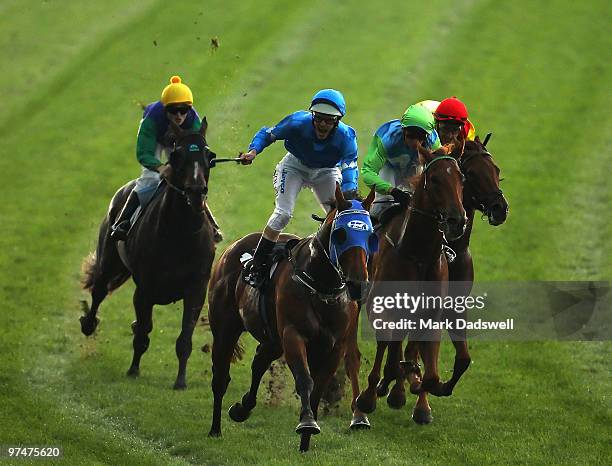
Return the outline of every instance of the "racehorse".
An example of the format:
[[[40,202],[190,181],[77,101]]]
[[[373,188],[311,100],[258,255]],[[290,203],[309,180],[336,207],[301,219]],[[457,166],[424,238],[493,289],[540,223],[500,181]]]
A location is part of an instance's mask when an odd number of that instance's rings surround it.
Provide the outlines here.
[[[443,251],[443,235],[450,239],[458,239],[465,230],[466,214],[462,205],[463,179],[457,160],[450,156],[435,156],[419,146],[419,156],[424,168],[421,174],[413,182],[415,192],[410,203],[401,214],[394,217],[378,232],[383,239],[377,254],[373,256],[371,266],[372,287],[367,300],[367,308],[371,309],[372,300],[381,286],[386,282],[412,281],[419,282],[431,281],[436,283],[438,295],[447,295],[448,268],[446,257]],[[414,342],[424,362],[425,370],[423,380],[414,380],[410,390],[420,395],[413,414],[416,420],[431,414],[426,395],[427,391],[439,397],[444,395],[444,384],[440,382],[437,365],[440,342],[438,332],[434,332],[434,337],[429,341]],[[377,385],[380,379],[380,371],[385,350],[389,347],[390,367],[399,367],[401,341],[378,341],[375,361],[368,378],[368,386],[357,398],[356,405],[362,412],[371,413],[376,408]],[[397,381],[388,398],[389,404],[401,407],[406,402],[402,375],[398,369],[393,373]]]
[[[469,248],[469,243],[476,209],[488,218],[489,224],[496,226],[503,224],[507,218],[508,204],[500,188],[500,172],[485,144],[484,145],[477,136],[475,141],[466,141],[464,153],[458,161],[464,177],[463,205],[467,215],[467,224],[465,233],[457,240],[449,241],[449,245],[455,254],[454,260],[448,264],[449,276],[449,296],[468,296],[471,291],[474,274],[473,260]],[[456,351],[452,377],[445,385],[445,391],[450,395],[458,381],[468,368],[471,362],[465,328],[448,331]],[[387,395],[389,383],[395,378],[396,369],[388,358],[383,378],[378,385],[376,394],[380,397]],[[415,341],[407,343],[404,357],[405,361],[413,361],[412,368],[418,361],[418,352]],[[446,315],[453,312],[453,309],[445,311]],[[432,422],[428,417],[421,420]],[[393,405],[402,404],[401,400]],[[463,317],[467,318],[466,312]]]
[[[200,131],[184,131],[171,121],[171,126],[176,138],[175,150],[169,155],[170,175],[158,187],[162,192],[152,199],[131,229],[126,242],[116,242],[110,238],[110,228],[136,181],[128,183],[116,192],[100,228],[96,252],[85,259],[83,266],[84,271],[83,288],[90,291],[92,298],[91,308],[83,301],[85,315],[80,318],[82,333],[88,336],[94,332],[99,322],[96,316],[100,304],[108,293],[119,288],[131,275],[136,285],[133,298],[136,319],[132,324],[133,338],[133,359],[127,375],[138,376],[141,357],[150,344],[148,335],[152,330],[152,311],[155,304],[168,304],[183,299],[183,313],[181,333],[176,341],[176,352],[179,362],[178,374],[174,385],[175,389],[186,389],[186,365],[192,350],[192,335],[203,305],[215,251],[212,225],[202,210],[202,202],[207,194],[211,160],[214,156],[207,146],[205,138],[207,124],[204,118]]]
[[[232,358],[240,352],[239,337],[246,330],[260,342],[252,363],[252,379],[250,389],[239,402],[231,405],[229,416],[236,422],[246,421],[255,406],[257,393],[261,378],[272,362],[283,354],[293,374],[301,404],[299,423],[295,431],[301,435],[300,451],[308,451],[311,435],[321,433],[316,421],[319,402],[326,385],[345,355],[345,345],[351,325],[357,318],[356,298],[362,284],[368,282],[367,262],[370,251],[375,250],[377,242],[368,213],[373,197],[373,192],[362,203],[358,200],[346,201],[338,185],[335,194],[335,208],[329,212],[316,234],[298,241],[293,235],[281,235],[281,241],[293,240],[294,245],[288,245],[288,258],[279,262],[263,291],[268,325],[258,309],[259,293],[241,280],[241,257],[254,249],[261,233],[253,233],[232,244],[224,253],[214,268],[209,286],[209,320],[214,339],[212,353],[213,371],[212,388],[214,396],[213,418],[209,436],[220,436],[222,400],[230,380],[229,369]]]

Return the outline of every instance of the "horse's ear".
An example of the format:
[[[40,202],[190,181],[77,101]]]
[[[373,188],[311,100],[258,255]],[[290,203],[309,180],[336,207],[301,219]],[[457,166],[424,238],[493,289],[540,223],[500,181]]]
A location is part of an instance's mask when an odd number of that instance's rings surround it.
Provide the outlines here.
[[[365,210],[369,211],[372,205],[372,203],[375,197],[375,192],[374,188],[372,188],[367,196],[362,203],[363,206]]]
[[[483,147],[487,147],[486,146],[490,139],[492,135],[492,134],[490,131],[485,137],[484,141],[482,143]]]
[[[174,120],[170,119],[169,121],[171,129],[177,138],[181,135],[183,131],[180,127]]]
[[[336,207],[338,211],[344,210],[350,206],[350,204],[345,198],[343,194],[339,183],[336,183],[335,196],[336,203]]]
[[[208,126],[206,117],[203,117],[201,122],[200,133],[203,138],[205,138]]]

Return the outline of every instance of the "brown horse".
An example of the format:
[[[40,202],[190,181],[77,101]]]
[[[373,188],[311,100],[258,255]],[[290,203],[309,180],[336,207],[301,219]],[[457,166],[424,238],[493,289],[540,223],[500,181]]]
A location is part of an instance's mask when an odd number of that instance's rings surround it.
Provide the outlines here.
[[[454,260],[448,264],[449,276],[449,296],[466,296],[470,293],[474,275],[474,269],[469,244],[476,209],[488,217],[489,224],[496,226],[504,223],[507,216],[508,204],[499,186],[499,169],[486,147],[477,136],[475,141],[466,141],[464,155],[458,160],[461,170],[465,178],[463,196],[463,205],[467,214],[467,225],[465,233],[459,239],[448,242],[455,255]],[[450,395],[461,377],[469,367],[471,359],[468,349],[466,329],[448,331],[456,351],[452,377],[445,385],[445,391]],[[388,358],[383,378],[378,385],[376,394],[380,397],[387,395],[389,383],[395,378],[397,369]],[[418,351],[415,342],[408,342],[405,352],[405,360],[414,362],[409,365],[414,367],[418,360]],[[447,310],[444,314],[449,315],[453,310]],[[401,400],[391,406],[401,404]]]
[[[248,331],[260,342],[252,363],[252,380],[250,388],[239,403],[233,404],[228,413],[234,421],[241,422],[247,419],[255,406],[257,393],[261,378],[271,363],[283,354],[294,376],[297,392],[301,399],[300,420],[296,430],[301,436],[300,451],[308,451],[311,434],[319,434],[320,429],[316,421],[319,402],[326,385],[345,355],[345,346],[352,323],[357,320],[357,308],[353,300],[360,285],[367,281],[367,260],[372,240],[376,240],[367,211],[373,199],[372,194],[362,203],[356,200],[346,201],[337,185],[335,197],[336,209],[331,210],[316,234],[301,240],[291,247],[288,258],[279,262],[273,276],[266,285],[264,295],[270,321],[266,327],[257,308],[258,292],[241,281],[241,257],[254,249],[261,233],[253,233],[232,244],[224,253],[214,268],[209,287],[209,320],[214,339],[212,355],[213,367],[212,389],[214,396],[213,418],[209,436],[220,436],[222,400],[230,380],[229,373],[230,362],[239,350],[237,343],[242,332]],[[282,241],[296,238],[290,235],[282,235]]]
[[[159,188],[164,192],[154,197],[130,231],[127,241],[117,243],[110,238],[110,228],[134,185],[134,180],[118,190],[111,202],[109,210],[100,227],[98,243],[95,254],[91,254],[84,262],[83,288],[91,292],[92,300],[91,308],[83,301],[85,315],[80,318],[82,333],[88,336],[94,332],[99,322],[96,316],[100,304],[108,293],[119,288],[131,275],[136,285],[133,302],[137,320],[132,324],[133,338],[133,359],[127,375],[138,376],[141,357],[150,344],[148,335],[152,329],[152,310],[154,304],[168,304],[182,299],[184,307],[181,332],[176,342],[176,353],[180,364],[174,389],[186,389],[186,365],[192,350],[192,335],[203,305],[215,251],[212,225],[202,209],[202,202],[208,191],[208,182],[212,153],[205,142],[206,120],[202,121],[201,131],[184,131],[171,122],[176,138],[175,151],[170,155],[171,175]],[[123,259],[119,256],[123,247]]]
[[[463,192],[462,177],[457,161],[451,156],[434,156],[421,149],[420,154],[421,161],[425,166],[422,174],[414,183],[416,187],[411,203],[402,214],[392,219],[379,233],[385,240],[381,242],[380,250],[372,259],[372,287],[368,299],[368,310],[379,287],[390,281],[433,281],[439,286],[438,295],[445,295],[447,291],[448,270],[446,258],[442,250],[443,236],[450,239],[457,239],[464,233],[466,219],[461,200]],[[432,341],[419,341],[415,343],[424,361],[425,371],[423,381],[415,380],[410,390],[420,394],[413,416],[418,419],[431,413],[425,395],[428,391],[437,396],[444,396],[444,384],[440,382],[437,365],[440,342],[439,335],[434,334]],[[368,386],[359,396],[356,403],[358,408],[365,413],[374,412],[376,405],[377,388],[384,352],[388,346],[391,367],[398,367],[401,353],[401,341],[378,341],[374,364],[368,378]],[[402,375],[398,369],[394,374],[397,382],[389,396],[388,403],[401,407],[406,402]]]

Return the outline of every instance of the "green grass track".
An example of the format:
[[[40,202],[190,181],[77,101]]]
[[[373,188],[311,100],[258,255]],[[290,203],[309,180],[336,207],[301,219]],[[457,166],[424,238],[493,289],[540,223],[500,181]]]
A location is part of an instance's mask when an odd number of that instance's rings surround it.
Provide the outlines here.
[[[194,92],[196,109],[209,118],[208,142],[219,156],[231,156],[247,148],[254,131],[306,106],[317,89],[330,86],[344,91],[349,109],[345,121],[357,130],[361,159],[376,128],[419,100],[457,95],[466,102],[479,133],[495,132],[489,146],[502,170],[503,188],[511,207],[507,223],[496,229],[478,221],[472,238],[477,280],[612,280],[612,190],[609,179],[612,162],[612,37],[608,32],[612,9],[608,1],[529,0],[387,1],[209,1],[205,2],[4,0],[0,2],[0,88],[3,96],[0,117],[0,306],[0,444],[62,445],[65,464],[326,464],[344,462],[374,464],[605,464],[612,457],[611,343],[472,342],[473,365],[450,398],[431,400],[435,422],[423,428],[410,421],[411,398],[403,411],[391,411],[381,399],[369,432],[350,433],[348,399],[321,420],[322,431],[306,456],[297,453],[298,436],[294,432],[298,409],[290,373],[283,368],[273,391],[269,374],[265,376],[258,406],[246,424],[234,424],[223,414],[223,439],[207,439],[211,419],[210,356],[198,349],[213,340],[208,329],[196,328],[186,392],[171,391],[177,367],[174,346],[182,315],[179,304],[156,308],[151,343],[136,381],[125,377],[132,353],[131,333],[133,284],[127,284],[103,302],[96,337],[86,338],[79,331],[79,300],[88,297],[79,289],[80,261],[96,245],[97,229],[115,189],[140,174],[133,148],[142,105],[157,99],[169,76],[178,73]],[[217,255],[233,240],[262,228],[273,207],[272,171],[285,149],[276,143],[248,167],[222,165],[211,176],[210,203],[227,237]],[[246,336],[247,357],[232,367],[232,381],[225,398],[225,410],[247,390],[254,342]],[[313,195],[302,193],[288,231],[305,236],[315,229],[309,213],[318,211]],[[362,385],[375,351],[371,343],[362,343]],[[452,369],[453,352],[447,343],[442,350],[442,378]],[[213,36],[219,39],[219,49],[209,47]]]

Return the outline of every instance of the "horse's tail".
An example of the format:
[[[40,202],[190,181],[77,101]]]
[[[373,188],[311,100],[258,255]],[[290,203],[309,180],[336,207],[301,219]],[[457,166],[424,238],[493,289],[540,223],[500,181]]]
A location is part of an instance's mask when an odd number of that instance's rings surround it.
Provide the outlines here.
[[[238,340],[233,350],[232,359],[231,357],[231,362],[234,363],[240,360],[242,360],[244,353],[244,347],[241,342],[242,341]]]
[[[96,258],[96,252],[94,251],[84,258],[82,264],[81,269],[82,273],[81,280],[81,285],[84,290],[91,290],[94,284],[95,278],[97,274],[98,270],[97,271],[98,266]]]

